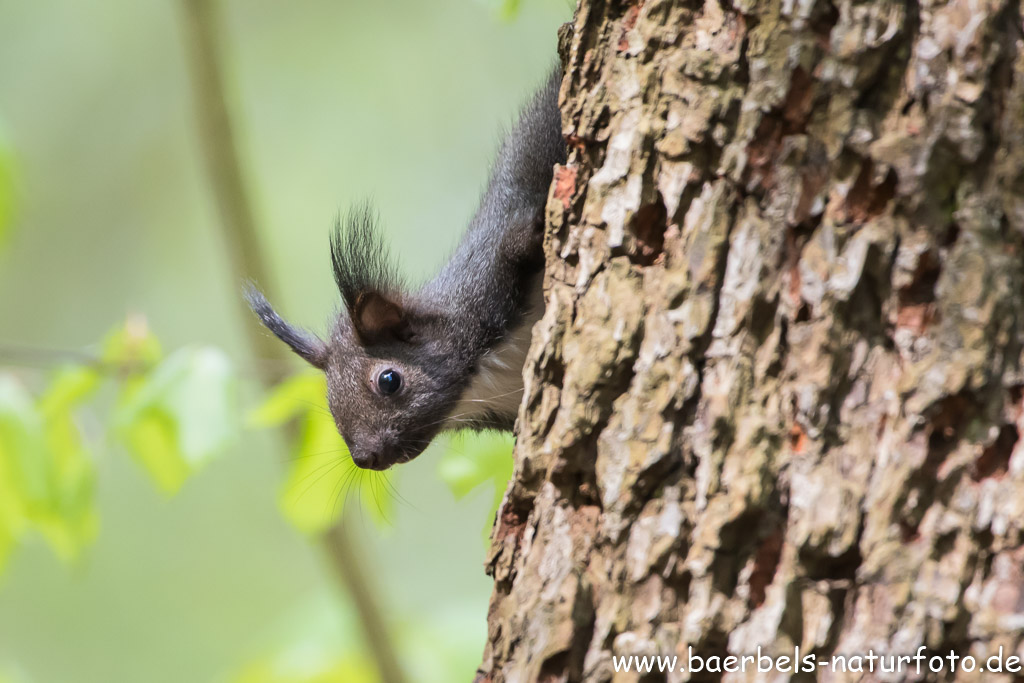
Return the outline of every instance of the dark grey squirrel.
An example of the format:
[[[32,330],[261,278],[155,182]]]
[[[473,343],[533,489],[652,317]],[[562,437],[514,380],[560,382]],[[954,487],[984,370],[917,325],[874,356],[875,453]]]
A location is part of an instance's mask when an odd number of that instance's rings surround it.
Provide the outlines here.
[[[543,310],[542,276],[544,208],[555,164],[565,163],[566,153],[557,101],[561,73],[557,68],[521,111],[518,120],[500,146],[480,204],[453,256],[434,278],[415,291],[406,287],[392,264],[369,207],[354,210],[331,238],[332,266],[344,307],[326,341],[284,321],[256,288],[247,291],[248,302],[263,324],[303,359],[326,373],[329,408],[357,466],[379,470],[416,458],[439,432],[449,430],[512,430],[523,390],[522,372],[532,327]]]

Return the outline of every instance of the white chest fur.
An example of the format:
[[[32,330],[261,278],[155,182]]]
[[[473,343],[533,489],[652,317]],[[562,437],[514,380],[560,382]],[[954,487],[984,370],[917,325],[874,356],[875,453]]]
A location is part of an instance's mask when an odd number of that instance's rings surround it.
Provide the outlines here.
[[[517,415],[523,392],[523,369],[530,345],[533,326],[543,312],[543,294],[538,282],[538,292],[519,325],[510,331],[504,339],[481,358],[476,372],[446,422],[446,429],[458,429],[467,423],[483,417],[489,412],[501,415]]]

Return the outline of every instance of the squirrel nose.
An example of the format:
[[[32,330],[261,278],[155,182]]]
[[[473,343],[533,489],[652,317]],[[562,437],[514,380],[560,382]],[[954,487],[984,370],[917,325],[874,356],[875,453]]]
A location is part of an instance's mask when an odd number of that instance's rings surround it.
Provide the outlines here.
[[[384,449],[379,445],[368,445],[357,449],[353,449],[351,452],[352,459],[357,466],[363,469],[380,470],[386,469],[384,453]]]

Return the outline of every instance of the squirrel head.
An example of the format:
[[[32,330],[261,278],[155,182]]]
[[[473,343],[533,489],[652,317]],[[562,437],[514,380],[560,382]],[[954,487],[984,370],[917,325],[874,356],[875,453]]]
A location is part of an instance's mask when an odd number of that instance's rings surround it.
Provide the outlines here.
[[[388,253],[375,227],[372,212],[365,206],[350,214],[343,229],[340,224],[332,240],[332,266],[345,310],[338,316],[327,340],[289,324],[278,315],[260,292],[251,287],[247,293],[249,304],[264,325],[299,356],[326,374],[329,409],[357,467],[381,470],[417,457],[446,423],[464,387],[466,372],[456,367],[446,332],[447,322],[440,314],[427,310],[402,293],[404,288],[388,258]]]

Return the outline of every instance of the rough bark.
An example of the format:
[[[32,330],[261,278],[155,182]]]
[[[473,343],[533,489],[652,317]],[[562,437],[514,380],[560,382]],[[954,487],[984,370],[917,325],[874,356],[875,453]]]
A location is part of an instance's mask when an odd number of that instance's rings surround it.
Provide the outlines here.
[[[1024,656],[1024,297],[1024,64],[1020,2],[969,0],[900,3],[884,0],[582,1],[563,41],[566,70],[561,97],[570,161],[557,171],[547,209],[547,313],[534,331],[512,481],[493,531],[488,567],[495,580],[481,681],[641,680],[637,674],[614,674],[611,655],[754,653],[862,653],[914,654],[919,646],[981,657],[999,650]],[[821,671],[801,680],[870,680],[886,677]],[[675,672],[667,680],[706,680],[709,676]],[[979,679],[979,674],[949,673],[926,678]]]

